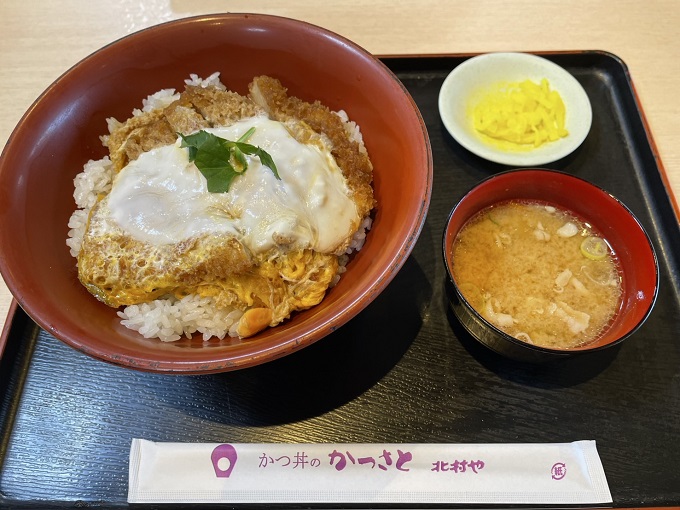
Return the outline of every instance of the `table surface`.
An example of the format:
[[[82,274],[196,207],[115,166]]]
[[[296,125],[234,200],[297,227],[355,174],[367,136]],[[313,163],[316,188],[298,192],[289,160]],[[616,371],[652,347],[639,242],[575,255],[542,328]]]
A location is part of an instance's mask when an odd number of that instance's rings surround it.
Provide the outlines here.
[[[680,4],[675,0],[563,0],[557,1],[517,0],[510,2],[503,0],[416,0],[396,2],[387,0],[330,2],[259,0],[119,0],[115,2],[94,2],[83,0],[52,0],[48,2],[17,0],[1,0],[0,5],[0,148],[4,146],[16,124],[40,93],[72,65],[104,45],[128,34],[158,23],[195,15],[219,12],[248,12],[278,15],[302,20],[324,27],[348,38],[377,55],[438,54],[474,53],[494,51],[528,51],[605,50],[615,54],[627,64],[668,179],[669,192],[680,198],[680,144],[676,140],[680,127],[680,40],[676,34],[680,22]],[[0,331],[4,325],[11,302],[11,295],[4,282],[0,281]]]

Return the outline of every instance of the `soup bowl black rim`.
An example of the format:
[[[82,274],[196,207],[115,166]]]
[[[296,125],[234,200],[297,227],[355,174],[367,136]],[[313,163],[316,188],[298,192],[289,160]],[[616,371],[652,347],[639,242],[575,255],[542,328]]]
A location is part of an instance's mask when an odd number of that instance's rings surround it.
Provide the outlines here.
[[[658,259],[652,241],[642,223],[627,205],[602,187],[588,180],[565,171],[542,168],[517,168],[496,173],[483,179],[475,184],[460,198],[447,217],[442,236],[442,254],[447,276],[448,289],[447,300],[456,317],[465,330],[477,341],[497,353],[521,361],[540,362],[565,358],[603,351],[620,344],[638,331],[651,314],[658,296],[660,280]],[[524,342],[506,333],[494,325],[477,312],[461,293],[453,277],[449,264],[447,232],[452,219],[459,208],[478,187],[489,181],[511,173],[521,173],[527,171],[560,174],[584,183],[611,197],[632,218],[646,238],[653,258],[655,275],[654,293],[645,313],[635,326],[615,340],[601,346],[576,350],[556,349],[534,345]]]

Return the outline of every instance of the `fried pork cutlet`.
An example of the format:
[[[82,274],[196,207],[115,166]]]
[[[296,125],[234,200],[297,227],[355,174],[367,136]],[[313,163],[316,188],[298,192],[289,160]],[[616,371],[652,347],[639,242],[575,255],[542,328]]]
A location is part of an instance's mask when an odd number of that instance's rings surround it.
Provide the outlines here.
[[[168,295],[180,298],[189,294],[213,297],[219,306],[238,308],[245,311],[238,329],[239,336],[249,336],[268,326],[274,326],[295,312],[318,304],[339,273],[338,255],[346,249],[351,238],[335,253],[319,253],[309,249],[288,249],[283,242],[269,253],[253,254],[238,238],[225,235],[207,238],[196,237],[174,244],[157,246],[135,239],[109,221],[106,211],[107,203],[105,197],[93,208],[78,260],[79,278],[88,290],[100,300],[114,307],[143,303]],[[143,113],[115,125],[106,141],[116,173],[145,152],[175,143],[179,132],[185,135],[205,128],[231,125],[239,120],[265,114],[283,123],[298,141],[305,143],[322,136],[346,179],[352,201],[356,204],[359,221],[368,216],[375,204],[371,185],[372,167],[363,145],[352,139],[341,117],[319,103],[307,103],[290,96],[278,80],[263,76],[252,80],[249,98],[215,87],[187,86],[176,101],[164,108]]]
[[[308,103],[287,94],[287,89],[276,79],[266,76],[255,77],[249,87],[251,98],[268,113],[271,118],[281,122],[292,121],[302,121],[314,131],[326,135],[331,142],[331,152],[347,180],[361,218],[366,217],[375,206],[372,184],[373,167],[367,154],[360,143],[348,135],[345,124],[341,118],[320,102]],[[304,134],[297,134],[298,141],[306,142]]]
[[[251,117],[263,111],[249,99],[234,92],[213,87],[206,87],[187,85],[179,100],[175,101],[165,108],[150,111],[129,119],[112,131],[106,142],[115,171],[119,171],[131,161],[135,160],[140,154],[161,146],[172,144],[177,140],[177,133],[188,134],[209,127],[229,125],[243,118]]]

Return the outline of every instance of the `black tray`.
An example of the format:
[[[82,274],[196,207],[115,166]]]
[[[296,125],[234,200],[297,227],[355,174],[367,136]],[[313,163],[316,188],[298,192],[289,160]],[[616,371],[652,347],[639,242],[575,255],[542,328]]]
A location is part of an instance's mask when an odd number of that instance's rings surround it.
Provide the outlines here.
[[[235,372],[205,376],[169,376],[130,371],[91,359],[64,345],[39,328],[18,308],[8,320],[5,351],[0,362],[0,505],[36,507],[75,506],[126,507],[129,446],[132,438],[187,442],[431,442],[435,443],[566,442],[583,439],[596,439],[615,506],[680,506],[680,332],[679,274],[680,234],[677,214],[625,64],[610,54],[597,51],[545,55],[572,72],[585,88],[593,105],[593,128],[582,147],[567,158],[549,166],[581,176],[607,189],[630,207],[651,235],[660,261],[661,285],[656,307],[644,326],[618,349],[538,367],[505,360],[475,343],[461,328],[447,308],[441,237],[448,213],[462,195],[478,181],[506,167],[483,161],[460,147],[445,131],[437,113],[437,94],[444,78],[465,56],[384,57],[418,103],[430,133],[434,155],[434,187],[429,215],[412,255],[387,289],[361,314],[327,338],[303,350],[268,364]]]

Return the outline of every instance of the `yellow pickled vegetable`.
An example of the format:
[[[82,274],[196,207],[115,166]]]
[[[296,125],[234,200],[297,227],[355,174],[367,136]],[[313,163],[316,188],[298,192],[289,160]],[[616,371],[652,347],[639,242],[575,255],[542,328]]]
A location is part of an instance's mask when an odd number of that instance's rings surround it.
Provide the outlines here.
[[[568,135],[565,125],[566,108],[560,94],[551,88],[547,79],[542,79],[540,84],[527,80],[506,85],[498,85],[496,90],[486,95],[473,109],[473,125],[478,132],[500,142],[537,147],[545,143],[555,141]]]

